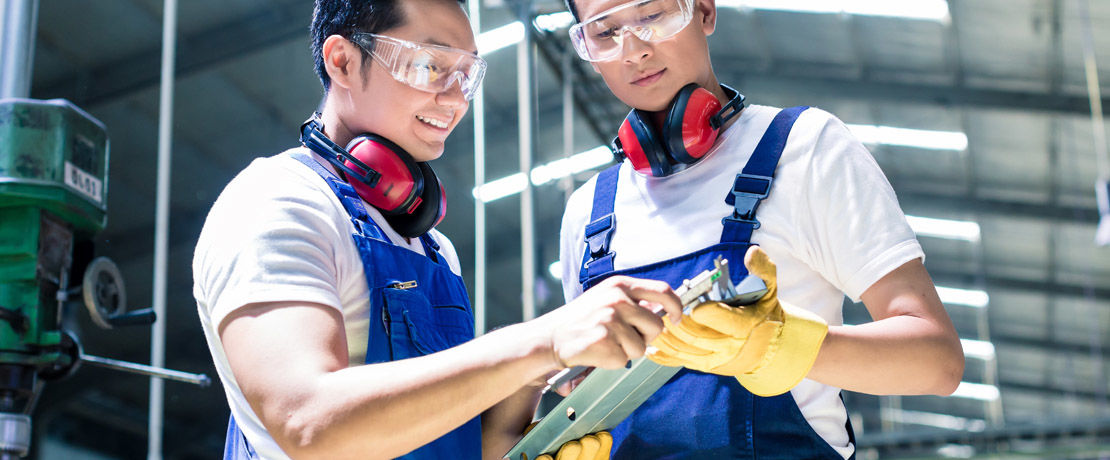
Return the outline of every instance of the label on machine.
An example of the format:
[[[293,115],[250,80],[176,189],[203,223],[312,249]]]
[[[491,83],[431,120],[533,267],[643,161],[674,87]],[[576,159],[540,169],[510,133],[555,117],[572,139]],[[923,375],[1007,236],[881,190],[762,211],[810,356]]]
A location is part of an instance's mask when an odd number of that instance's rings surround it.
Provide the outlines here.
[[[102,183],[98,178],[80,169],[70,162],[66,160],[65,165],[65,184],[97,203],[101,203],[102,189]]]

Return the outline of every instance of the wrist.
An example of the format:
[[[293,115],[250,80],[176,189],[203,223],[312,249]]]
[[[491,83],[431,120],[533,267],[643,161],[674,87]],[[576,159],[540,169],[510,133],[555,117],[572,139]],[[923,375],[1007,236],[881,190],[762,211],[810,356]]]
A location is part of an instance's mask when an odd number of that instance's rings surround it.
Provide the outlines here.
[[[522,361],[527,363],[527,375],[533,378],[549,375],[563,369],[557,355],[551,328],[547,327],[542,318],[515,325],[505,329],[515,329],[510,332],[511,336],[517,339],[511,346],[515,347],[522,352]]]

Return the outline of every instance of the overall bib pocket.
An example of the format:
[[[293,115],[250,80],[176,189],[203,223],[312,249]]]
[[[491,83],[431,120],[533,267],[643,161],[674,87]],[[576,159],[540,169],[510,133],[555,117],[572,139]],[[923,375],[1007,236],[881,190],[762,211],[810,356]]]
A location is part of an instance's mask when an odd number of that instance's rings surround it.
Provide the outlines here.
[[[383,292],[383,299],[385,319],[389,336],[392,361],[431,354],[464,343],[474,337],[472,314],[463,306],[433,306],[424,294],[416,290],[385,288]]]

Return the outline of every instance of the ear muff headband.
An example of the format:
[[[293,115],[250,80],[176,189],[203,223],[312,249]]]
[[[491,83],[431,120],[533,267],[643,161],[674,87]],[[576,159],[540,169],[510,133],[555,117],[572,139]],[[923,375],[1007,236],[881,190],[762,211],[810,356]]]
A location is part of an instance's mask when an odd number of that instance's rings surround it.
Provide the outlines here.
[[[380,177],[379,173],[352,156],[344,149],[333,142],[323,132],[322,126],[315,115],[302,124],[300,140],[302,144],[318,154],[340,171],[344,175],[355,179],[371,187],[375,186]],[[360,168],[364,172],[360,173],[349,168],[341,158],[345,158]]]

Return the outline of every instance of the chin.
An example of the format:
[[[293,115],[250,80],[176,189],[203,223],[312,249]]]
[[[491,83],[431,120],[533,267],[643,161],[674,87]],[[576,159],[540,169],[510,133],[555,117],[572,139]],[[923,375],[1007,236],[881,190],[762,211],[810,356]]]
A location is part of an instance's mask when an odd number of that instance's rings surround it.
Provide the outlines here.
[[[443,155],[445,147],[442,143],[437,146],[430,146],[424,149],[412,153],[414,160],[418,162],[428,162],[439,158]]]
[[[653,95],[627,95],[618,98],[627,105],[633,108],[650,112],[658,112],[667,109],[674,95],[665,97]]]
[[[620,100],[630,107],[645,111],[654,112],[662,111],[667,109],[678,89],[670,89],[664,85],[658,83],[650,87],[643,87],[632,85],[627,85],[621,93],[616,95]]]

